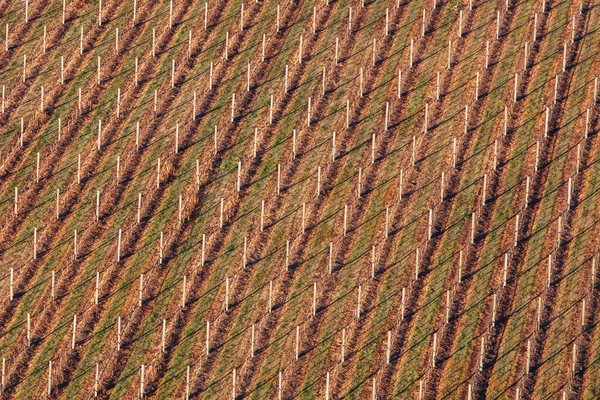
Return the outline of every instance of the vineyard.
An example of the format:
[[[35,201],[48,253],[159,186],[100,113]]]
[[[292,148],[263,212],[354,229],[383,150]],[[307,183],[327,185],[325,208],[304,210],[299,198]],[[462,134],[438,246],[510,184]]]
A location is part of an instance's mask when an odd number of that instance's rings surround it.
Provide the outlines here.
[[[600,238],[595,234],[600,218],[600,5],[593,0],[161,0],[0,0],[0,397],[20,399],[164,398],[243,399],[600,399]]]

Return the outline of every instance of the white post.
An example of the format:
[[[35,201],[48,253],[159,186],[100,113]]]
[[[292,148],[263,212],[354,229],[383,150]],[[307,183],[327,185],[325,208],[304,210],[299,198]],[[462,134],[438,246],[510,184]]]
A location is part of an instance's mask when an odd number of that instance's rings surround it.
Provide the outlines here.
[[[71,348],[73,349],[75,348],[76,340],[76,331],[77,319],[77,315],[75,314],[73,318],[72,337],[71,344]]]
[[[117,262],[120,262],[121,244],[121,242],[122,232],[120,227],[118,233],[117,250]]]
[[[138,301],[138,305],[141,307],[143,303],[143,285],[144,273],[140,274],[139,285]]]

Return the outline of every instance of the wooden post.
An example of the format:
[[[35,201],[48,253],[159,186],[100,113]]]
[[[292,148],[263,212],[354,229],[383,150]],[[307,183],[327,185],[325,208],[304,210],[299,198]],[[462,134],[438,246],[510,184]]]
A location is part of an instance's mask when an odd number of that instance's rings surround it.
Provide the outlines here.
[[[16,217],[18,214],[18,187],[15,187],[14,204],[14,213]]]
[[[402,200],[403,188],[403,169],[400,169],[399,178],[399,200]],[[414,160],[414,155],[413,158]],[[413,164],[414,166],[414,161]]]
[[[46,25],[44,25],[43,28],[43,53],[46,53],[46,40],[47,32]]]
[[[335,161],[336,153],[336,132],[334,131],[332,135],[332,161]]]
[[[79,54],[82,55],[83,53],[83,26],[81,26],[80,29],[80,39]]]
[[[228,311],[229,311],[229,277],[226,277],[225,282],[225,310]]]
[[[337,65],[339,60],[339,37],[336,37],[335,42],[335,65]]]
[[[451,65],[452,47],[452,40],[449,40],[448,43],[447,62],[447,68],[450,69],[451,69],[452,63]],[[412,60],[412,57],[411,58]]]
[[[76,340],[76,331],[77,319],[77,315],[75,314],[73,318],[72,337],[71,344],[71,348],[73,349],[75,348]]]
[[[311,98],[309,95],[307,105],[307,126],[310,126],[311,124]]]
[[[166,319],[163,319],[162,321],[162,325],[161,344],[161,348],[163,353],[165,352],[166,346]]]
[[[33,258],[34,260],[37,259],[37,227],[34,227],[33,230]]]
[[[423,126],[424,134],[427,134],[428,130],[428,112],[429,106],[428,108],[428,103],[425,103],[425,113]]]
[[[285,265],[285,269],[287,273],[289,266],[290,242],[290,241],[288,238],[286,241],[286,248]]]
[[[458,34],[458,38],[461,38],[462,36],[462,30],[463,16],[463,12],[461,9],[459,12],[459,19]]]
[[[260,231],[263,232],[264,230],[264,224],[265,206],[265,199],[261,200],[261,208],[260,227]]]
[[[98,305],[99,301],[99,293],[100,275],[98,270],[96,273],[95,291],[94,300],[94,304],[97,305]]]
[[[10,268],[9,277],[9,300],[11,300],[11,302],[14,298],[14,267],[12,267]]]
[[[221,197],[220,204],[220,214],[219,225],[221,229],[223,228],[223,224],[224,204],[224,199],[225,198]]]
[[[527,208],[529,200],[530,181],[531,177],[528,175],[526,178],[526,183],[525,200],[524,207]]]
[[[116,185],[119,185],[120,169],[120,157],[121,156],[117,155],[116,168]]]
[[[376,40],[374,37],[373,41],[372,62],[372,66],[375,66],[376,62]]]
[[[344,209],[344,213],[343,230],[343,235],[346,236],[347,230],[347,226],[348,210],[348,206],[349,205],[345,204]]]
[[[302,205],[302,212],[301,231],[303,235],[305,233],[306,223],[306,202],[303,202]]]
[[[437,71],[436,76],[436,100],[439,100],[440,98],[440,71]]]
[[[397,96],[399,100],[401,98],[402,88],[402,72],[400,69],[398,72],[398,79],[397,92]]]
[[[411,68],[413,67],[413,63],[414,45],[414,40],[415,39],[411,38],[410,45],[409,63],[409,67]]]
[[[518,99],[518,74],[519,73],[515,74],[514,83],[513,100],[514,103],[516,103]]]
[[[26,333],[27,345],[29,348],[31,345],[31,316],[29,312],[28,312],[26,317],[27,329]]]
[[[415,280],[418,280],[419,278],[419,267],[420,261],[419,263],[420,253],[420,248],[416,248],[415,253]]]
[[[346,328],[343,328],[342,330],[342,334],[341,353],[341,362],[343,363],[345,360],[345,356],[346,338]]]
[[[269,289],[268,308],[268,313],[271,313],[272,311],[273,299],[273,282],[271,279],[269,282]]]
[[[476,214],[474,211],[471,215],[471,238],[470,243],[473,244],[475,243],[476,225]]]
[[[531,340],[528,340],[527,343],[526,362],[526,374],[529,374],[530,372],[531,354]]]
[[[98,396],[98,390],[99,372],[99,364],[97,361],[95,364],[94,387],[94,398],[97,398]]]
[[[486,172],[483,177],[483,181],[482,200],[482,206],[484,206],[486,205],[486,201],[487,183],[488,177]]]
[[[121,250],[121,242],[122,232],[120,227],[118,233],[117,250],[117,262],[120,262],[120,260],[121,254],[120,256]]]
[[[163,242],[164,237],[163,235],[163,231],[161,231],[159,237],[159,264],[162,264],[163,260],[163,249],[164,249],[163,245],[164,241]]]
[[[122,317],[118,316],[117,321],[117,351],[120,351],[121,349],[121,318]]]
[[[316,315],[317,293],[317,283],[315,282],[313,282],[313,294],[312,309],[312,313],[314,317]]]
[[[208,1],[205,2],[204,17],[204,29],[207,30],[208,11]]]
[[[98,127],[97,144],[97,149],[100,150],[101,144],[101,135],[102,125],[102,121],[100,118],[98,121]]]
[[[208,356],[210,352],[210,321],[207,320],[206,325],[206,332],[205,341],[206,355]]]
[[[53,302],[55,299],[55,270],[52,270],[51,275],[51,296]],[[76,233],[76,230],[75,231]]]
[[[485,352],[485,336],[482,336],[480,340],[480,348],[479,367],[479,371],[481,372],[483,371]]]
[[[279,32],[280,28],[280,4],[277,4],[276,17],[276,32]]]
[[[47,395],[50,396],[52,391],[52,360],[49,360],[48,369],[47,389]]]
[[[299,342],[300,338],[299,337],[300,333],[300,329],[299,325],[296,326],[295,345],[295,359],[298,360],[299,358]]]
[[[57,189],[56,192],[56,218],[58,221],[59,217],[60,211],[59,205],[60,197],[60,189]]]
[[[330,372],[327,372],[326,377],[326,387],[325,400],[330,400]]]
[[[536,172],[538,171],[539,163],[540,145],[540,141],[538,140],[540,139],[536,140],[536,154],[535,158],[534,171]]]
[[[358,169],[357,189],[357,197],[360,198],[361,196],[361,189],[362,173],[362,169],[360,166]]]
[[[516,215],[515,226],[514,243],[514,247],[516,247],[518,243],[518,238],[519,224],[520,214],[518,214]]]
[[[547,138],[548,134],[549,126],[550,108],[548,107],[546,107],[545,113],[545,117],[544,134],[544,138]]]
[[[282,384],[282,373],[283,372],[279,371],[278,376],[278,400],[282,400],[282,393],[283,389]]]
[[[375,245],[372,245],[371,264],[371,277],[374,278],[375,278],[375,274],[376,272],[375,267],[376,247]]]
[[[361,312],[362,294],[362,285],[359,285],[358,287],[357,306],[357,317],[359,320],[361,316]]]
[[[238,161],[237,178],[237,191],[239,192],[241,188],[241,161]]]
[[[432,236],[433,215],[433,210],[431,209],[429,209],[428,216],[428,240],[431,240]]]
[[[422,13],[421,33],[421,37],[425,37],[426,29],[426,12],[425,8],[423,8]],[[387,12],[387,9],[386,10]],[[386,21],[387,23],[387,20]]]
[[[227,30],[225,37],[225,43],[224,54],[224,58],[227,62],[228,59],[228,55],[229,39],[229,33]]]
[[[503,131],[503,135],[506,136],[508,131],[508,108],[509,107],[505,106],[504,111],[504,122]]]
[[[97,84],[100,85],[101,83],[101,58],[99,55],[97,58]]]
[[[496,24],[496,40],[498,40],[500,36],[500,11],[497,11]]]
[[[563,49],[563,56],[562,67],[562,71],[563,73],[566,72],[567,56],[567,43],[565,43]]]
[[[401,301],[401,320],[404,320],[406,307],[406,288],[404,287],[402,288]]]
[[[333,261],[333,242],[330,242],[329,246],[329,250],[328,269],[328,273],[330,274],[332,273]]]
[[[39,183],[39,178],[40,160],[40,154],[38,151],[36,154],[36,183]]]
[[[590,108],[587,108],[586,110],[585,129],[585,133],[584,138],[587,139],[589,135],[590,122],[591,116],[590,112]]]
[[[298,63],[300,64],[302,63],[303,55],[303,35],[300,35],[299,40],[298,59]]]
[[[318,198],[320,194],[321,182],[321,167],[320,164],[317,168],[317,192],[316,194]]]
[[[437,332],[434,332],[433,335],[432,354],[432,367],[434,367],[434,369],[436,365],[437,351]]]
[[[528,42],[525,42],[524,49],[524,70],[527,70],[528,66],[528,60],[529,46]]]
[[[145,390],[144,388],[145,384],[145,365],[143,364],[141,365],[140,374],[140,389],[139,396],[142,400],[144,398]]]
[[[391,330],[388,330],[387,333],[387,338],[386,357],[386,364],[388,364],[390,363],[391,353],[391,346],[392,334]]]
[[[385,27],[385,35],[388,36],[389,34],[389,8],[386,7]]]
[[[352,34],[352,7],[349,7],[348,16],[348,33],[351,34]]]
[[[138,301],[138,305],[141,307],[143,304],[143,287],[144,273],[140,274],[139,285]]]
[[[440,203],[442,203],[444,199],[445,180],[445,175],[444,171],[441,172],[440,185]]]
[[[185,308],[186,306],[187,288],[187,275],[185,275],[183,276],[182,287],[182,308]]]

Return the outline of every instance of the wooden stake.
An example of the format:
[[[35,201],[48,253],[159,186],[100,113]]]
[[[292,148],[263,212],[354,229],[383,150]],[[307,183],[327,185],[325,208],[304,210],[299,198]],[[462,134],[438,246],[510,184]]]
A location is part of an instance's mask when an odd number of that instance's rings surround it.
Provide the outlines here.
[[[229,309],[229,277],[226,277],[225,282],[225,310],[228,311]]]
[[[346,328],[343,328],[342,330],[342,334],[341,353],[341,362],[343,363],[345,360],[345,356],[346,338]]]
[[[50,360],[48,366],[48,370],[47,389],[47,395],[50,396],[52,392],[52,360]]]
[[[76,331],[77,319],[77,315],[75,314],[73,318],[72,337],[71,344],[71,348],[73,349],[75,348],[76,340]]]
[[[143,285],[144,273],[140,274],[139,285],[139,291],[138,295],[139,295],[138,301],[138,305],[141,307],[143,303]]]
[[[210,352],[210,323],[208,320],[206,323],[206,334],[205,341],[206,355],[208,356]]]
[[[299,343],[300,337],[299,339],[300,332],[298,324],[296,327],[295,344],[295,359],[298,360],[299,358]]]
[[[329,246],[329,250],[328,269],[328,273],[330,274],[332,273],[333,261],[333,242],[330,242]]]
[[[117,257],[116,261],[119,262],[120,262],[121,254],[121,244],[122,232],[121,227],[118,232],[117,249]]]

